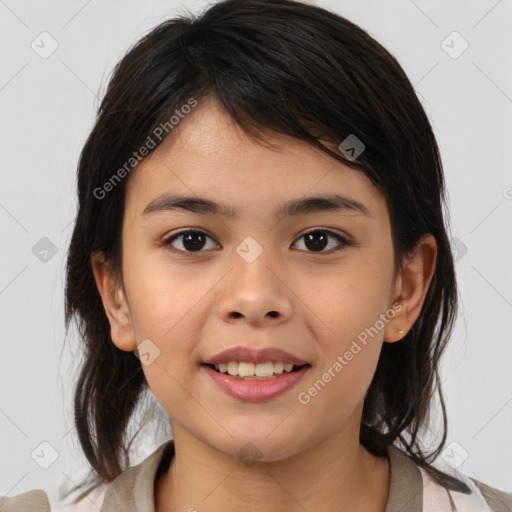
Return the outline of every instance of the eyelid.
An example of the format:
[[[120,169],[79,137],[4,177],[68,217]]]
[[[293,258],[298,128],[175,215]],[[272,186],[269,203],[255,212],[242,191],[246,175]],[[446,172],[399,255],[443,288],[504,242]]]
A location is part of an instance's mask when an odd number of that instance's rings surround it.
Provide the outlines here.
[[[213,236],[202,228],[189,227],[187,228],[183,228],[166,236],[158,245],[168,248],[174,252],[187,256],[192,256],[200,254],[205,251],[202,250],[194,252],[192,251],[183,251],[175,248],[171,245],[173,241],[179,237],[180,235],[192,232],[202,234],[214,241],[219,245]]]
[[[330,228],[325,226],[315,226],[317,227],[310,228],[300,233],[297,238],[299,238],[311,232],[322,231],[324,231],[334,235],[338,236],[346,241],[346,243],[350,243],[351,242],[351,238],[346,234],[334,228]]]
[[[319,231],[321,232],[325,232],[331,237],[337,239],[341,243],[341,247],[334,248],[328,251],[303,251],[309,254],[333,254],[338,252],[342,250],[346,247],[352,246],[356,244],[352,240],[348,235],[342,234],[337,230],[332,228],[318,226],[316,227],[310,228],[300,233],[295,240],[294,244],[302,239],[305,235]]]
[[[337,239],[341,246],[337,248],[326,251],[299,251],[311,254],[332,254],[341,250],[345,247],[354,245],[354,243],[348,235],[339,233],[337,229],[320,226],[315,226],[299,233],[295,239],[292,245],[295,245],[301,238],[310,233],[321,231],[326,232],[331,237]],[[188,256],[192,256],[207,251],[182,251],[171,246],[173,241],[183,234],[193,232],[202,234],[214,241],[219,245],[213,236],[207,231],[201,228],[191,227],[186,228],[182,228],[175,232],[173,232],[164,238],[159,244],[165,247],[170,246],[170,249],[175,252]]]

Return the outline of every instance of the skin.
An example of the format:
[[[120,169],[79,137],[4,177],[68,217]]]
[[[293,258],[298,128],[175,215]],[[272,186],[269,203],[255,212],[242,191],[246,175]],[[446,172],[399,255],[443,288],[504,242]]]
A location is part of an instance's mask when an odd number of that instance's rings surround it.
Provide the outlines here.
[[[273,133],[267,135],[276,148],[268,148],[245,135],[213,100],[202,102],[179,124],[161,146],[137,168],[128,183],[122,234],[124,288],[116,282],[99,254],[92,255],[94,274],[111,327],[112,342],[121,350],[132,351],[148,337],[161,354],[143,369],[152,392],[170,417],[176,452],[168,471],[156,482],[155,505],[157,511],[287,511],[385,512],[389,492],[390,474],[388,459],[372,456],[358,441],[365,394],[374,374],[383,342],[392,343],[402,338],[419,315],[434,271],[437,252],[436,240],[427,233],[404,264],[403,271],[395,274],[390,222],[384,196],[367,177],[297,139]],[[277,346],[311,363],[311,369],[295,387],[275,399],[260,403],[247,403],[225,394],[200,367],[201,361],[239,343],[257,347]],[[146,205],[161,193],[177,191],[231,204],[242,212],[238,219],[227,219],[217,215],[177,211],[141,215]],[[310,213],[274,221],[273,208],[287,200],[335,192],[360,200],[372,216],[359,215],[355,211]],[[297,400],[298,393],[309,389],[361,333],[397,302],[403,307],[306,406]],[[178,236],[170,247],[158,243],[183,228],[198,228],[209,235],[202,249],[192,249]],[[347,238],[354,244],[345,246],[332,237],[324,249],[308,245],[302,234],[312,228],[326,228]],[[264,249],[261,255],[249,265],[235,249],[249,235]],[[242,462],[236,453],[250,442],[261,452],[252,465]],[[184,256],[187,246],[192,257]]]

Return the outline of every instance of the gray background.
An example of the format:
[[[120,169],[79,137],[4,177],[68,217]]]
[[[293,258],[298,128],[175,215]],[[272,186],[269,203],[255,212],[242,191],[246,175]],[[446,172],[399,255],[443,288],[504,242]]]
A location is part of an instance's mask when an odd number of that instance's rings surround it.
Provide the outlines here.
[[[183,4],[194,11],[202,9],[206,2],[62,1],[0,1],[0,106],[1,110],[0,221],[0,321],[2,340],[0,347],[0,495],[14,495],[35,488],[45,488],[54,504],[59,485],[79,481],[87,468],[73,431],[71,392],[80,359],[75,330],[64,345],[63,302],[64,263],[76,208],[75,173],[79,154],[92,125],[98,103],[112,68],[134,41],[166,17],[183,12]],[[449,419],[446,459],[464,461],[459,467],[464,473],[504,490],[512,492],[512,336],[509,323],[512,311],[512,182],[511,161],[512,67],[512,4],[511,0],[454,1],[396,0],[334,1],[314,2],[336,11],[367,30],[397,58],[413,83],[433,125],[441,150],[448,188],[454,250],[462,305],[453,340],[443,361],[441,375]],[[143,459],[166,438],[167,433],[154,434],[150,428],[134,451],[134,463]],[[51,39],[39,35],[46,30],[58,44],[57,50],[45,60],[30,46],[34,40],[40,52],[50,49]],[[39,466],[53,452],[41,442],[49,443],[59,455],[47,470]],[[34,452],[44,454],[37,464]],[[460,56],[465,40],[469,46]]]

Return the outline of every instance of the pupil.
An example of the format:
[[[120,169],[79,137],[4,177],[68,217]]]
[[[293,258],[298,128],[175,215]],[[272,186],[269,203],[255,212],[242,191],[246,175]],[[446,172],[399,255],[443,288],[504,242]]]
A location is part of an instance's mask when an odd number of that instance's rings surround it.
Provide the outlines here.
[[[204,246],[205,238],[203,234],[199,232],[190,232],[184,237],[183,242],[184,247],[188,250],[200,249]],[[200,240],[199,247],[196,246],[198,238]]]
[[[326,247],[327,239],[325,232],[319,231],[304,235],[306,239],[306,246],[311,250],[322,250]],[[199,232],[190,232],[183,238],[183,244],[187,250],[193,251],[202,249],[205,242],[205,238],[203,234]]]
[[[318,231],[313,233],[309,233],[305,235],[306,239],[306,246],[310,249],[319,249],[321,250],[325,248],[327,241],[327,237],[325,233],[326,232]]]

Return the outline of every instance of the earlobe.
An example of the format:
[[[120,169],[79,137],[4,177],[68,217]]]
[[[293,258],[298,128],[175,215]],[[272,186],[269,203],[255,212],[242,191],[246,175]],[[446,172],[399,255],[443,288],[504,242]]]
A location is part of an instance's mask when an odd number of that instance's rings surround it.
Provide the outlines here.
[[[384,341],[393,342],[401,340],[412,327],[419,316],[431,282],[435,272],[437,257],[437,244],[433,235],[427,233],[421,237],[414,251],[405,259],[402,272],[397,278],[393,303],[399,302],[401,306],[400,311],[393,320],[387,324],[384,333]]]
[[[114,344],[120,349],[126,351],[132,351],[136,349],[137,345],[132,323],[130,311],[122,287],[112,275],[106,262],[104,256],[101,252],[96,252],[91,255],[91,263],[97,288],[102,300],[105,312],[108,318],[111,329],[111,337]]]

